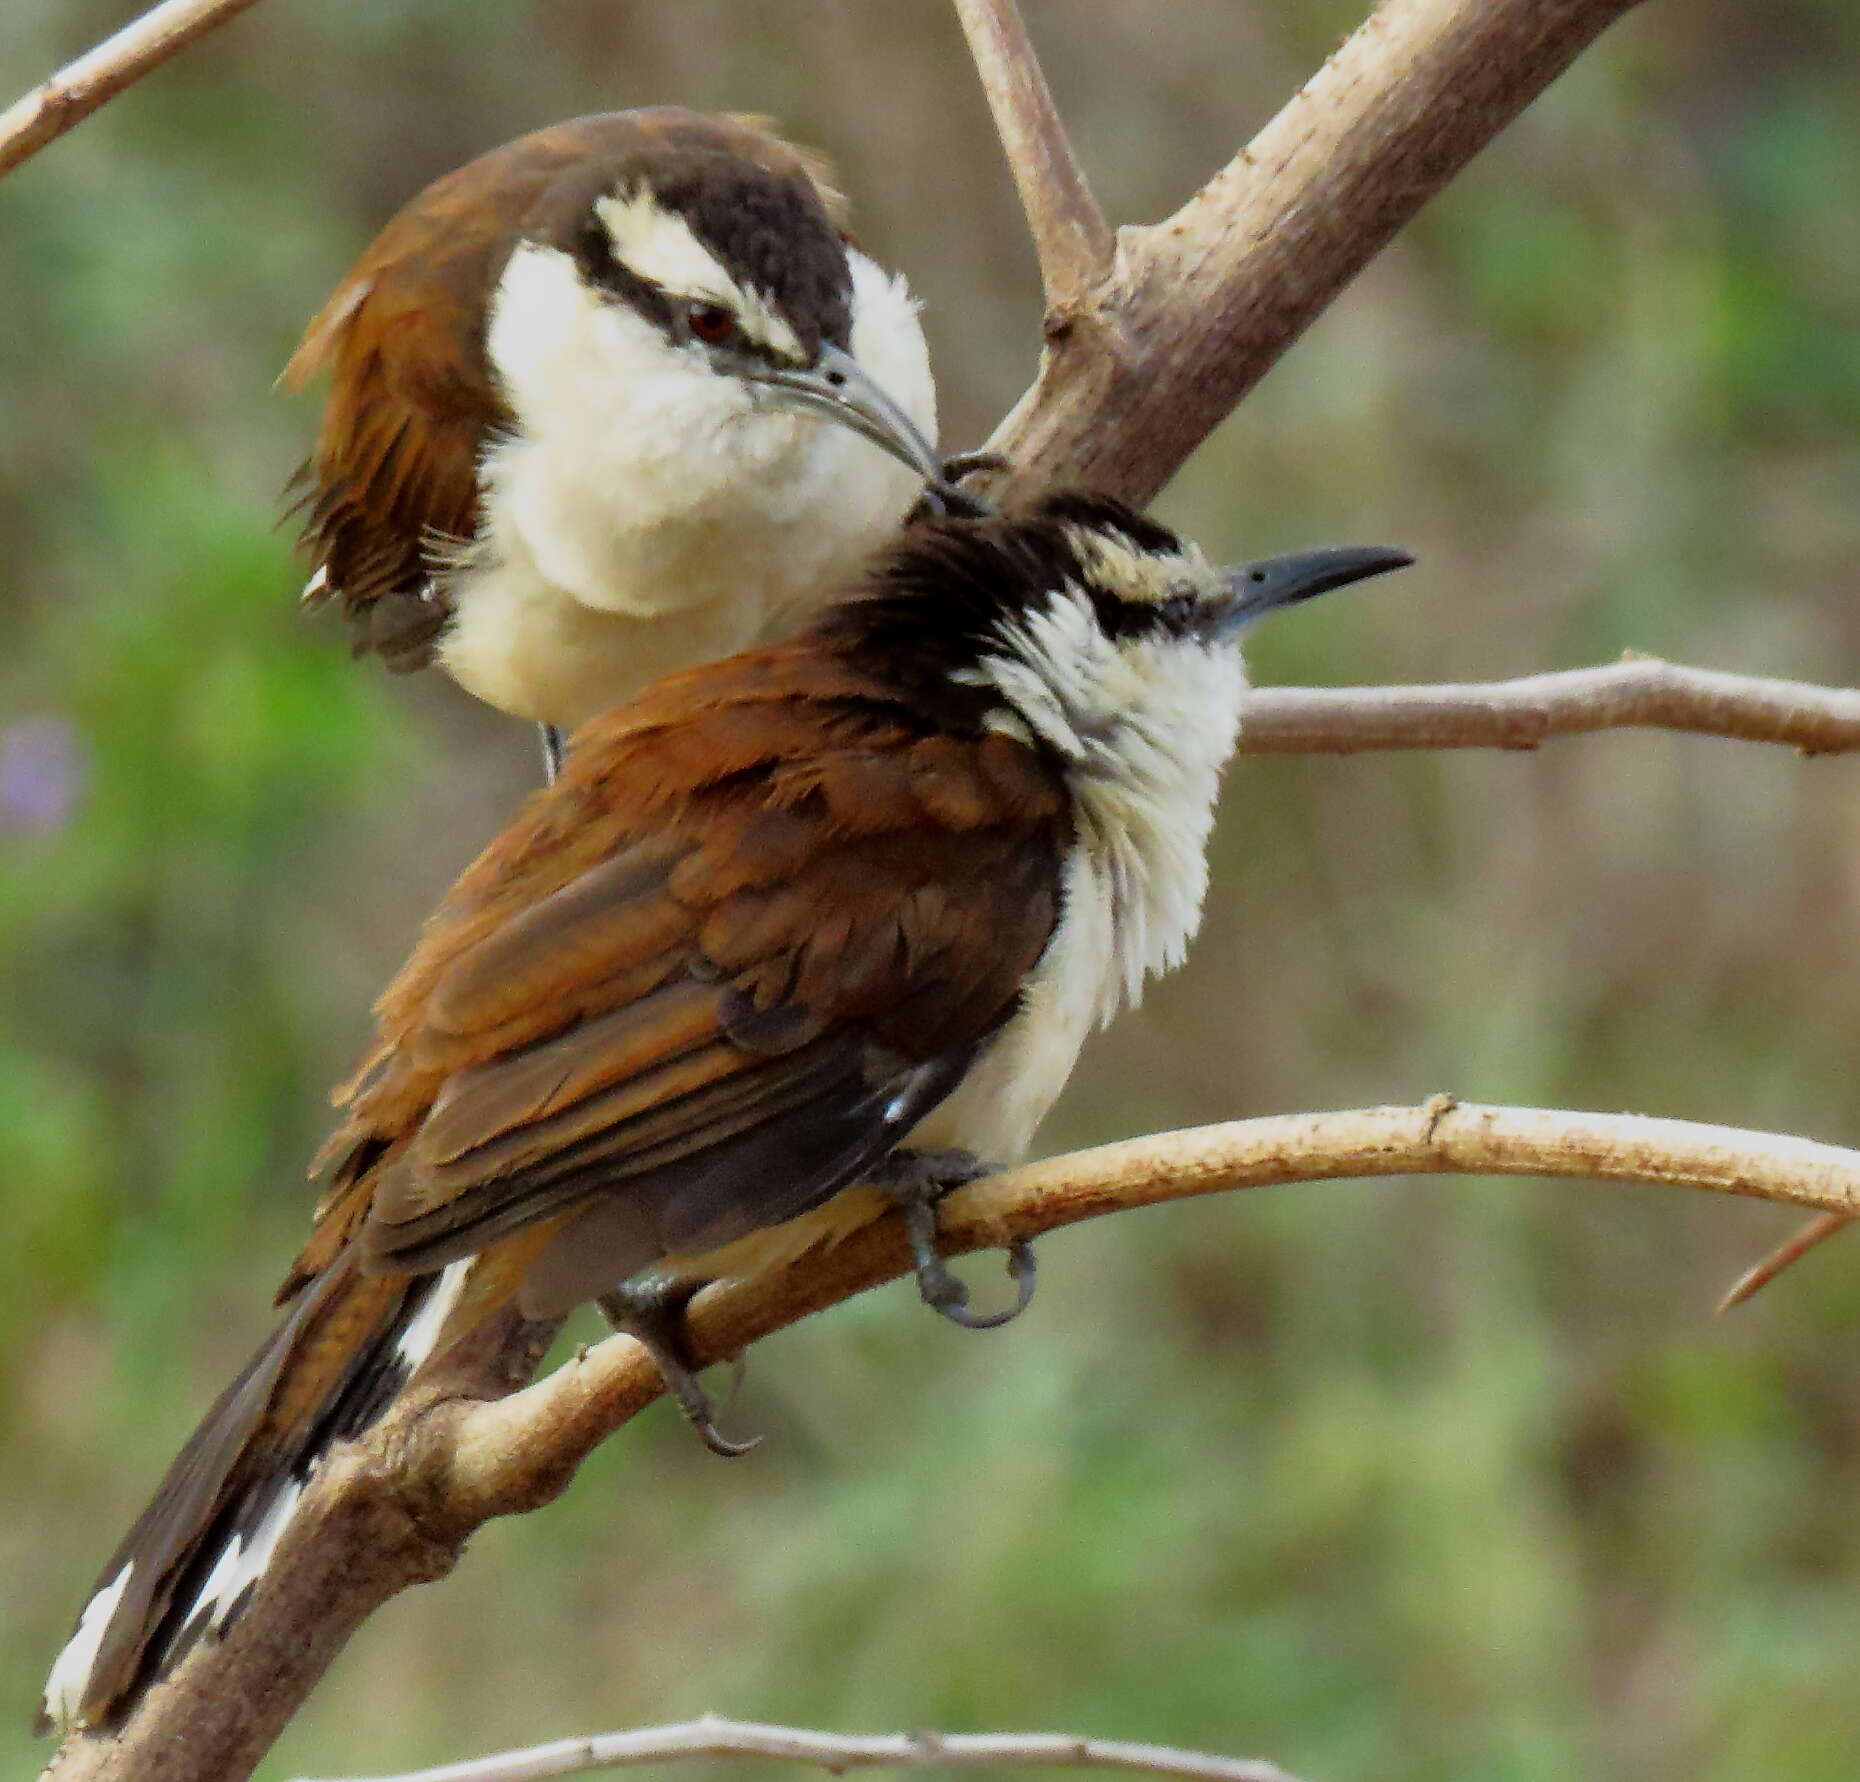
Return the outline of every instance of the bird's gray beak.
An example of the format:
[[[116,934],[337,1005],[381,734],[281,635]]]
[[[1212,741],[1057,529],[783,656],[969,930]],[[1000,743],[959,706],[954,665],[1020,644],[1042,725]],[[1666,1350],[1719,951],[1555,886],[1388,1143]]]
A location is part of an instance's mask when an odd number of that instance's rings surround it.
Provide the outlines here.
[[[810,368],[758,367],[746,373],[755,382],[768,388],[784,404],[851,428],[921,475],[927,483],[942,486],[942,461],[906,414],[865,371],[851,355],[830,344],[822,346],[816,365]]]
[[[1230,637],[1265,613],[1359,581],[1408,566],[1415,560],[1408,552],[1386,547],[1339,547],[1288,554],[1233,566],[1222,571],[1232,602],[1221,611],[1215,631],[1218,636]]]

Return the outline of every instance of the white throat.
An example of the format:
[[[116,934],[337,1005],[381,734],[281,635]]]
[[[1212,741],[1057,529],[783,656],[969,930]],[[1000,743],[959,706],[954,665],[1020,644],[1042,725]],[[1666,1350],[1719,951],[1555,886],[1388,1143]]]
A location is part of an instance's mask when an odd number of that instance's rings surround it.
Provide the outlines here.
[[[1223,771],[1236,739],[1246,676],[1237,647],[1166,636],[1118,645],[1105,636],[1084,593],[1061,587],[1041,609],[1005,634],[1004,649],[962,678],[999,689],[1014,708],[999,726],[1052,748],[1065,759],[1075,815],[1075,842],[1065,865],[1060,923],[1024,991],[1020,1010],[954,1094],[908,1141],[925,1149],[959,1145],[997,1163],[1019,1156],[1062,1089],[1089,1034],[1139,998],[1145,979],[1179,964],[1199,923],[1208,880],[1206,853]]]
[[[1107,638],[1085,593],[1068,585],[1006,633],[1007,650],[985,660],[976,675],[1001,690],[1028,731],[1066,758],[1077,823],[1076,844],[1107,901],[1112,942],[1092,1016],[1101,1024],[1139,997],[1145,978],[1177,966],[1198,924],[1207,881],[1206,847],[1224,768],[1234,748],[1246,679],[1238,647],[1163,632],[1119,643]]]
[[[470,692],[514,713],[570,726],[608,708],[659,675],[735,651],[792,624],[836,593],[910,506],[920,486],[911,472],[847,428],[779,407],[739,380],[713,373],[698,347],[678,347],[629,306],[597,298],[564,252],[531,242],[512,255],[494,298],[486,349],[517,426],[487,448],[481,464],[482,516],[478,537],[459,550],[444,583],[456,615],[441,644],[441,661]],[[904,283],[852,250],[852,353],[930,439],[936,437],[935,396],[916,308]],[[646,245],[663,262],[701,264],[663,218]]]

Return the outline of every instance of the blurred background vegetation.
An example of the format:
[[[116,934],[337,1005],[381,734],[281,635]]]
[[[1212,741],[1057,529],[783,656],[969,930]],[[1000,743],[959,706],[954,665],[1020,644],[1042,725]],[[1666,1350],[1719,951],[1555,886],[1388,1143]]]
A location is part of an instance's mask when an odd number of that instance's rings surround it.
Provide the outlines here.
[[[1715,1292],[1792,1219],[1766,1207],[1576,1185],[1433,1180],[1306,1187],[1128,1217],[1049,1240],[1037,1309],[999,1336],[951,1331],[892,1288],[764,1345],[730,1423],[770,1438],[751,1460],[719,1466],[661,1409],[598,1457],[558,1507],[482,1534],[455,1579],[401,1598],[357,1639],[265,1773],[383,1769],[705,1709],[854,1729],[1055,1727],[1264,1753],[1323,1782],[1604,1778],[1852,1782],[1860,1756],[1859,1238],[1831,1249],[1734,1320],[1710,1320]],[[533,738],[433,681],[393,684],[292,608],[299,575],[274,514],[315,412],[269,389],[300,325],[383,218],[425,180],[505,137],[576,111],[664,100],[769,111],[838,158],[867,238],[924,296],[953,448],[978,443],[1033,369],[1037,285],[1010,189],[946,6],[776,0],[275,0],[129,94],[0,188],[0,1714],[0,1765],[28,1773],[30,1702],[83,1589],[199,1412],[267,1326],[267,1298],[302,1229],[323,1101],[423,910],[536,776]],[[1354,537],[1407,544],[1419,570],[1275,627],[1255,656],[1262,679],[1329,682],[1504,676],[1647,650],[1726,669],[1860,681],[1860,14],[1845,0],[1657,0],[1614,32],[1382,257],[1185,471],[1158,510],[1229,556]],[[1519,757],[1252,760],[1232,778],[1208,923],[1191,966],[1094,1049],[1046,1138],[1052,1148],[1225,1115],[1460,1094],[1720,1119],[1860,1142],[1856,763],[1693,739],[1622,734]],[[1360,0],[1034,0],[1030,16],[1112,217],[1158,217],[1231,153],[1358,19]],[[9,97],[121,21],[121,4],[0,7],[0,97]]]

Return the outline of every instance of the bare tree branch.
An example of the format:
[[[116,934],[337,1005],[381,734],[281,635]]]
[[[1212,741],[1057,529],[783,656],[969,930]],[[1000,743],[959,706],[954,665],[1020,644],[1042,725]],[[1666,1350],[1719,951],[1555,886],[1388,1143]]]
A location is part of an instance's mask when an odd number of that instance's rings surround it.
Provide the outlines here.
[[[1107,275],[1111,264],[1114,238],[1077,159],[1014,0],[955,0],[955,5],[1021,199],[1040,266],[1050,330],[1068,325],[1082,296]]]
[[[0,176],[19,165],[126,88],[201,37],[255,4],[257,0],[165,0],[41,84],[0,115]]]
[[[660,1394],[663,1382],[632,1338],[613,1336],[535,1384],[500,1400],[467,1397],[473,1378],[509,1347],[510,1331],[488,1328],[473,1337],[484,1353],[459,1358],[453,1376],[396,1409],[360,1443],[339,1451],[305,1502],[260,1593],[222,1642],[203,1642],[114,1738],[76,1737],[55,1758],[46,1779],[160,1777],[162,1782],[231,1782],[248,1775],[336,1651],[372,1609],[404,1586],[444,1575],[485,1520],[534,1508],[560,1494],[586,1455]],[[1860,1211],[1860,1152],[1788,1136],[1655,1118],[1464,1104],[1440,1095],[1423,1105],[1269,1117],[1133,1140],[1018,1168],[960,1190],[942,1208],[942,1241],[951,1254],[993,1247],[1110,1213],[1223,1191],[1317,1179],[1443,1173],[1501,1174],[1678,1186],[1848,1212]],[[708,1289],[691,1304],[687,1336],[695,1360],[714,1363],[801,1317],[910,1272],[901,1219],[889,1215],[788,1271]],[[504,1359],[499,1379],[521,1372]]]
[[[570,1739],[384,1778],[375,1782],[533,1782],[595,1770],[698,1757],[737,1756],[815,1765],[837,1775],[858,1768],[970,1768],[1002,1765],[1117,1769],[1202,1782],[1297,1782],[1275,1764],[1156,1745],[1101,1740],[1061,1734],[944,1734],[928,1732],[861,1737],[730,1720],[708,1715],[693,1722]],[[370,1782],[365,1777],[331,1782]]]
[[[1069,308],[1070,322],[1052,330],[1038,380],[988,442],[1013,462],[1007,492],[1030,492],[1057,482],[1084,482],[1142,505],[1151,499],[1202,440],[1403,224],[1636,0],[1382,0],[1368,19],[1235,159],[1173,216],[1153,226],[1120,229],[1110,273]]]
[[[1534,749],[1552,738],[1623,728],[1660,728],[1789,746],[1811,755],[1860,749],[1860,691],[1691,668],[1632,654],[1618,663],[1484,684],[1347,688],[1255,688],[1247,695],[1240,746],[1247,752],[1345,754],[1370,750],[1473,748]]]
[[[1324,1179],[1435,1173],[1517,1174],[1690,1187],[1842,1212],[1860,1211],[1860,1153],[1791,1136],[1646,1117],[1480,1106],[1442,1096],[1418,1107],[1275,1116],[1133,1140],[1016,1169],[962,1190],[945,1203],[940,1227],[951,1254],[1001,1246],[1105,1214],[1228,1190]],[[557,1494],[587,1454],[659,1392],[658,1374],[631,1339],[617,1336],[509,1399],[437,1407],[407,1452],[428,1479],[417,1516],[443,1543],[458,1540],[489,1517],[527,1510]],[[693,1354],[719,1361],[796,1319],[909,1271],[898,1221],[885,1217],[856,1237],[789,1274],[708,1290],[690,1308]]]

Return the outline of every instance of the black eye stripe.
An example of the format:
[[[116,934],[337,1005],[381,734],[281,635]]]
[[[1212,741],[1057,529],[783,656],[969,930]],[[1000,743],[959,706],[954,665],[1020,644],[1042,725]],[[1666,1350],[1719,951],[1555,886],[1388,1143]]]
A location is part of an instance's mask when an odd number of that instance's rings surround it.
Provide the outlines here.
[[[1193,630],[1200,602],[1192,592],[1173,594],[1159,602],[1122,600],[1086,580],[1081,583],[1092,602],[1096,617],[1105,634],[1114,641],[1151,636],[1185,635]]]
[[[772,365],[786,362],[776,347],[743,331],[740,318],[731,307],[667,290],[654,281],[637,274],[615,255],[610,235],[597,214],[588,213],[570,234],[566,246],[584,281],[611,301],[627,303],[648,319],[675,345],[696,341]],[[710,337],[693,324],[694,311],[713,309],[729,317],[730,327]]]
[[[616,257],[608,230],[597,214],[590,212],[581,219],[570,236],[568,249],[586,283],[612,299],[632,305],[670,337],[675,324],[675,312],[669,299],[659,286],[637,274]]]

